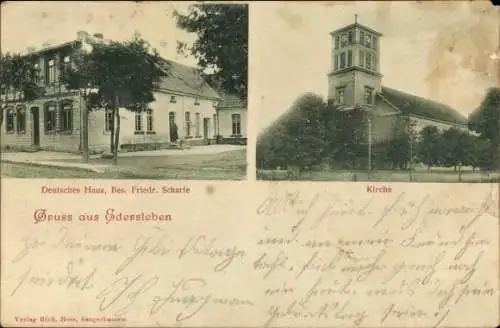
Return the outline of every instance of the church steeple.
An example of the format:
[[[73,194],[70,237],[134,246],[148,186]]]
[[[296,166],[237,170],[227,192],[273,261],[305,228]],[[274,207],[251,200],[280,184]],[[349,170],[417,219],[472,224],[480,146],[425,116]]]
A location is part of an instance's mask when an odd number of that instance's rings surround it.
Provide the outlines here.
[[[332,39],[331,68],[328,75],[329,83],[329,100],[333,100],[338,104],[352,105],[359,104],[372,104],[374,99],[373,95],[381,89],[381,75],[379,70],[380,52],[379,40],[382,34],[368,27],[362,25],[358,23],[358,15],[354,14],[354,23],[329,33]]]

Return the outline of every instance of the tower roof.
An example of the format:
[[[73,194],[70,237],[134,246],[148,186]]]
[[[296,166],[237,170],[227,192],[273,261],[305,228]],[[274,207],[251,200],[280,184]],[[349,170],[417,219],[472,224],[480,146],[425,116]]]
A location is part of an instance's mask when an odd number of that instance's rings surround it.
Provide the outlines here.
[[[359,28],[363,29],[372,33],[378,36],[383,36],[383,34],[373,29],[358,23],[356,22],[349,25],[343,27],[339,29],[333,30],[335,31],[330,32],[330,35],[336,34],[343,31],[351,29],[356,27]]]

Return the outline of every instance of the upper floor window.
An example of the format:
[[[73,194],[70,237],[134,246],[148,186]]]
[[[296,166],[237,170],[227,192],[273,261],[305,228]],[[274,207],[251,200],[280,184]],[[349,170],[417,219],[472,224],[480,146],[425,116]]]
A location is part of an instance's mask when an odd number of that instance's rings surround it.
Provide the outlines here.
[[[347,53],[347,67],[351,67],[352,65],[353,58],[352,54],[352,50],[348,50]]]
[[[232,134],[235,135],[241,135],[241,118],[240,114],[232,114]]]
[[[334,58],[334,69],[335,71],[339,69],[339,56],[337,53]]]
[[[344,69],[346,66],[346,53],[344,52],[343,51],[340,55],[340,62],[339,67],[340,69]]]
[[[153,116],[153,111],[152,109],[148,109],[146,112],[147,124],[147,130],[148,132],[152,132],[154,131]]]
[[[353,31],[348,31],[347,37],[348,41],[348,44],[352,44],[353,42]]]
[[[35,63],[33,66],[33,82],[38,85],[40,82],[40,67],[38,63]]]
[[[338,105],[342,105],[345,104],[345,100],[344,93],[345,91],[343,87],[341,88],[337,88],[336,93],[336,102]]]
[[[217,135],[217,115],[215,114],[213,114],[213,123],[214,131],[214,135]]]
[[[365,46],[369,48],[373,47],[372,46],[372,36],[370,35],[365,35],[365,39],[363,41]]]
[[[364,99],[366,104],[373,104],[373,88],[367,87],[365,87]]]
[[[71,101],[62,101],[60,107],[59,128],[60,131],[72,131],[73,125],[73,106]]]
[[[44,122],[45,132],[46,134],[55,132],[56,128],[56,104],[52,102],[44,104]]]
[[[6,131],[7,133],[11,133],[15,132],[15,118],[16,114],[14,108],[10,107],[6,109]]]
[[[17,132],[22,133],[24,133],[26,129],[26,110],[25,106],[18,106],[16,109],[16,118]]]
[[[374,36],[372,40],[372,48],[375,50],[377,50],[378,46],[378,41],[377,37]]]
[[[346,46],[348,41],[348,37],[346,33],[345,33],[341,35],[341,47],[345,47]]]
[[[340,44],[340,37],[338,34],[335,38],[335,49],[338,49]]]
[[[358,62],[359,66],[364,67],[365,55],[364,57],[365,53],[363,50],[360,50],[359,53],[359,60]]]
[[[45,76],[46,84],[51,84],[55,83],[56,79],[56,72],[55,59],[49,59],[46,66],[46,71]]]
[[[372,69],[372,54],[368,52],[366,53],[365,62],[365,67],[368,69]]]
[[[65,73],[69,71],[71,67],[71,60],[70,56],[65,56],[63,59],[62,66],[61,68],[63,73]]]
[[[364,44],[364,40],[365,36],[364,31],[360,31],[359,36],[359,42],[360,44]]]

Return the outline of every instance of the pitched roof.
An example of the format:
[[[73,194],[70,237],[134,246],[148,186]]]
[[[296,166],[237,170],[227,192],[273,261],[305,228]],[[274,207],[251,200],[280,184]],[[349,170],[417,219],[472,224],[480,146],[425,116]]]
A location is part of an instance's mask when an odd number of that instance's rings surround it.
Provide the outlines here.
[[[197,68],[184,65],[170,60],[162,59],[161,65],[167,69],[167,76],[162,79],[159,84],[158,87],[166,90],[203,98],[214,99],[221,99],[220,95],[211,87],[203,77]]]
[[[383,86],[382,91],[378,98],[379,100],[383,99],[399,109],[405,114],[412,114],[431,119],[436,120],[459,124],[466,124],[468,119],[456,110],[449,106],[435,101],[413,95],[397,90]]]
[[[244,99],[233,93],[229,93],[225,92],[221,89],[217,89],[217,93],[221,96],[222,100],[221,101],[216,108],[220,109],[239,108],[246,108],[247,106],[247,99]]]

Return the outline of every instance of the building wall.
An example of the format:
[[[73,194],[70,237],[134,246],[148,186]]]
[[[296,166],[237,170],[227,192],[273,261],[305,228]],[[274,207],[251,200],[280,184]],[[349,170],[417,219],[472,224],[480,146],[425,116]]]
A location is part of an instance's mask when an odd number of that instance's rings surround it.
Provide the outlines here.
[[[7,132],[7,110],[4,110],[3,123],[1,129],[1,142],[2,146],[6,146],[26,148],[33,146],[34,136],[34,117],[31,109],[38,106],[39,120],[38,118],[39,138],[39,147],[48,150],[78,151],[80,144],[81,119],[80,114],[81,103],[79,95],[72,95],[70,96],[62,96],[58,98],[53,97],[42,99],[38,99],[32,102],[18,102],[7,105],[7,109],[11,106],[16,107],[22,104],[26,109],[26,127],[24,132],[14,131],[16,132]],[[44,104],[51,102],[59,103],[63,101],[72,101],[72,127],[71,131],[63,131],[45,132],[45,117]],[[56,126],[59,126],[61,119],[59,111],[56,111]],[[13,125],[17,128],[17,116]]]
[[[178,139],[183,139],[188,143],[195,143],[204,141],[204,118],[208,119],[208,130],[207,138],[212,140],[215,136],[214,117],[216,113],[211,100],[203,99],[198,100],[199,105],[195,105],[195,97],[176,95],[172,93],[160,92],[155,92],[155,101],[148,106],[152,109],[153,121],[153,131],[147,131],[147,112],[140,113],[142,120],[142,131],[140,132],[135,130],[136,114],[123,108],[120,109],[120,145],[129,145],[151,143],[167,143],[172,142],[170,135],[169,113],[174,113],[175,122],[178,128]],[[110,141],[110,132],[105,130],[105,110],[100,110],[89,113],[89,147],[102,150],[109,149]],[[187,136],[187,127],[185,114],[188,110],[190,112],[191,124],[191,136]],[[200,113],[200,118],[199,135],[197,135],[196,118],[196,113]],[[171,102],[171,96],[175,96],[175,102]]]
[[[220,109],[218,112],[219,124],[218,129],[219,127],[219,134],[225,138],[230,138],[234,137],[247,138],[247,110],[243,108],[232,108],[230,109]],[[235,114],[240,114],[241,130],[241,135],[237,136],[233,135],[233,124],[232,115]]]

